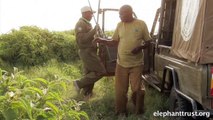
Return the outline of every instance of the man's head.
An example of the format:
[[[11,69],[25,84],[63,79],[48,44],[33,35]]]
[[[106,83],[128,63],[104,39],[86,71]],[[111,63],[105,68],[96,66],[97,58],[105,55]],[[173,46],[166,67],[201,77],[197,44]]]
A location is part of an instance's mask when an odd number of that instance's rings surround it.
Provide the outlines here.
[[[131,6],[129,5],[124,5],[120,8],[119,13],[119,15],[122,22],[132,22],[134,20],[133,15],[133,11]]]
[[[85,6],[81,8],[82,17],[83,17],[89,21],[92,19],[93,13],[95,13],[95,11],[93,11],[89,6]]]

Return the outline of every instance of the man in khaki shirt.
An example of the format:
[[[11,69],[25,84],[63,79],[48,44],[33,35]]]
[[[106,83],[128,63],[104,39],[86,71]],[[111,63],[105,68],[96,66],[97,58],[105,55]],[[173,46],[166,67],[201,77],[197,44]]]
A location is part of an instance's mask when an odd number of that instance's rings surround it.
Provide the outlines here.
[[[79,80],[73,81],[75,87],[77,91],[81,91],[79,90],[83,89],[83,93],[85,96],[86,97],[90,97],[92,94],[92,92],[95,82],[102,78],[104,73],[106,73],[105,69],[103,65],[100,61],[98,56],[97,55],[97,45],[92,43],[94,36],[96,32],[96,28],[93,29],[91,23],[90,25],[90,21],[92,18],[94,11],[93,12],[89,6],[86,6],[81,9],[82,16],[77,23],[75,27],[75,29],[76,41],[79,49],[78,53],[83,63],[84,72],[84,76]]]
[[[133,11],[130,5],[125,5],[120,8],[119,13],[121,21],[122,22],[119,22],[114,33],[112,37],[112,40],[108,40],[101,38],[96,38],[93,42],[97,42],[110,45],[118,45],[117,63],[116,67],[115,78],[115,92],[116,96],[115,99],[116,107],[115,105],[116,115],[123,114],[127,115],[127,108],[126,110],[128,98],[127,95],[129,84],[130,82],[132,93],[132,99],[133,103],[135,106],[135,110],[136,114],[142,114],[144,111],[144,101],[145,89],[141,79],[142,71],[144,62],[143,61],[143,54],[142,49],[146,47],[145,41],[151,40],[147,27],[144,21],[140,20],[137,19],[133,17]]]

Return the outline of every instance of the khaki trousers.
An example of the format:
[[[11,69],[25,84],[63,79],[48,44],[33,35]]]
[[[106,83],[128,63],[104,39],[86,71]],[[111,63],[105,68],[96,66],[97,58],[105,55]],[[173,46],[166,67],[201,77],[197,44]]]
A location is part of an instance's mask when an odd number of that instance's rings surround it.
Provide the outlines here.
[[[132,95],[132,101],[135,106],[135,110],[136,114],[139,114],[144,112],[144,101],[145,89],[141,79],[142,71],[142,66],[133,67],[129,68],[125,68],[117,64],[116,66],[115,79],[115,101],[116,107],[115,105],[115,110],[117,114],[122,113],[127,113],[127,106],[128,98],[127,94],[129,86],[129,84],[131,85]]]

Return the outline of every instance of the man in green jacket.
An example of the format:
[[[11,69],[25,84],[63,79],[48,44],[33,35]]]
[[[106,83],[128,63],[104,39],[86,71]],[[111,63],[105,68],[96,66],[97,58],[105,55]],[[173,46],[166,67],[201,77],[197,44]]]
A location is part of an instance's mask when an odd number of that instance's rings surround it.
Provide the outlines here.
[[[94,12],[90,7],[86,6],[81,9],[82,16],[77,23],[75,27],[75,29],[76,41],[79,49],[78,53],[83,63],[84,72],[84,76],[80,79],[75,81],[73,81],[73,83],[77,91],[80,92],[81,89],[83,89],[83,94],[90,97],[92,94],[92,92],[94,85],[95,82],[102,78],[106,71],[98,56],[97,55],[97,44],[93,44],[92,42],[94,38],[94,36],[96,32],[96,27],[93,29],[91,24],[90,23],[91,20]]]

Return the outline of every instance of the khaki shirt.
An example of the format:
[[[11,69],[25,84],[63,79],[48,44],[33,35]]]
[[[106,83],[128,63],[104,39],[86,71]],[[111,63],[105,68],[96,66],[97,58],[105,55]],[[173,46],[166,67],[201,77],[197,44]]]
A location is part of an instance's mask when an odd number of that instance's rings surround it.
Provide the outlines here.
[[[118,48],[117,63],[123,67],[133,67],[138,66],[143,64],[143,53],[133,54],[130,52],[135,48],[143,44],[144,41],[151,40],[147,27],[144,21],[136,19],[132,22],[128,23],[122,22],[118,23],[118,24],[114,33],[112,39],[115,40],[119,41]]]

